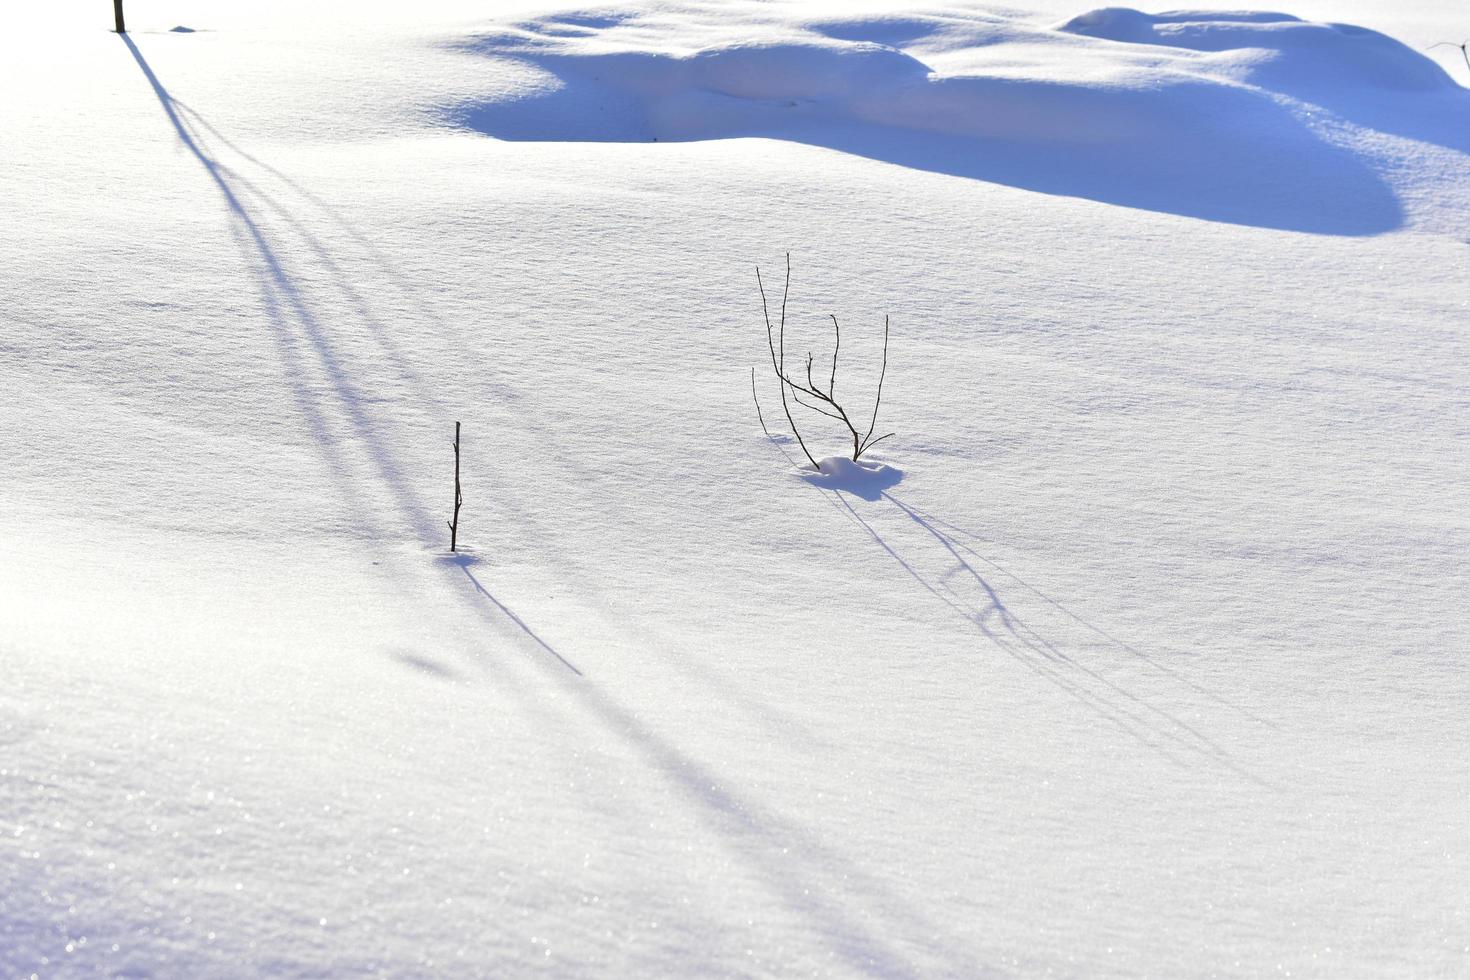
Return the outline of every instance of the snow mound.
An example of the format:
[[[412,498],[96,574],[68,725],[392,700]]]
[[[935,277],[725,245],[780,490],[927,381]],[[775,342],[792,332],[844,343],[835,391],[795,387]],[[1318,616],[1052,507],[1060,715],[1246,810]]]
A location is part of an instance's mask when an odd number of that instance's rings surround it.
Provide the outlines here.
[[[801,100],[840,99],[869,90],[921,80],[929,73],[927,66],[899,50],[871,42],[860,41],[844,43],[742,43],[699,52],[683,62],[690,69],[688,82],[699,88],[734,98],[766,100],[796,99]]]
[[[1429,91],[1458,88],[1454,81],[1436,62],[1386,35],[1352,25],[1306,22],[1287,14],[1263,12],[1218,12],[1192,11],[1149,14],[1126,8],[1101,8],[1073,18],[1058,29],[1063,32],[1117,42],[1154,45],[1207,53],[1243,52],[1248,54],[1245,79],[1265,87],[1287,91],[1331,85],[1406,91]]]
[[[903,478],[903,470],[880,462],[860,460],[856,461],[844,456],[825,457],[818,461],[818,471],[814,472],[808,469],[797,470],[795,475],[806,482],[823,489],[848,493],[866,500],[878,500],[886,490],[898,484]]]
[[[814,31],[830,38],[849,41],[864,41],[897,47],[932,39],[949,28],[965,21],[931,16],[904,16],[880,15],[874,16],[811,22],[808,26]]]
[[[1324,126],[1323,106],[1341,122],[1465,149],[1466,94],[1433,61],[1379,33],[1343,25],[1307,23],[1285,14],[1200,12],[1150,15],[1123,8],[1097,9],[1051,29],[990,13],[812,19],[726,17],[662,6],[595,16],[579,12],[508,24],[464,42],[476,53],[522,69],[524,84],[452,109],[455,122],[503,140],[661,142],[750,137],[777,138],[940,173],[1139,208],[1227,222],[1335,234],[1371,234],[1398,227],[1403,213],[1365,141],[1341,138],[1342,126]],[[1386,94],[1404,98],[1428,93],[1452,100],[1421,112],[1381,99]]]

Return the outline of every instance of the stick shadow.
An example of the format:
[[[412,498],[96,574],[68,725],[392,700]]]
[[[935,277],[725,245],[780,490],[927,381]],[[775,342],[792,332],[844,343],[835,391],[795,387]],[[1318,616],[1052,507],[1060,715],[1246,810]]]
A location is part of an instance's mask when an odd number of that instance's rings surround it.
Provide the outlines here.
[[[567,697],[539,705],[544,710],[570,713],[566,702],[580,706],[605,732],[623,741],[691,804],[703,823],[729,846],[742,863],[789,910],[811,924],[826,945],[853,973],[886,977],[934,976],[933,963],[943,964],[942,976],[985,977],[994,973],[967,955],[935,944],[936,925],[883,881],[823,842],[820,838],[735,790],[720,775],[649,726],[590,681],[561,652],[497,597],[470,571],[477,562],[446,556],[443,567],[460,569],[487,602],[477,608],[489,624],[500,630],[508,620],[522,638],[549,657],[526,660],[524,669],[533,669],[561,688]],[[514,664],[497,657],[493,661],[502,679],[514,681]],[[925,952],[921,963],[915,949]]]
[[[1000,590],[977,569],[968,556],[980,557],[973,549],[948,534],[936,522],[886,491],[882,496],[942,549],[941,561],[924,567],[917,554],[903,555],[845,500],[839,500],[852,518],[925,589],[956,612],[994,646],[1122,732],[1178,766],[1191,768],[1191,761],[1220,766],[1263,788],[1275,788],[1235,760],[1220,744],[1193,725],[1141,695],[1044,635],[1003,600]],[[1174,680],[1180,680],[1176,672],[1161,670]]]
[[[939,562],[926,571],[916,553],[905,555],[857,511],[841,490],[817,487],[825,497],[865,532],[920,586],[955,612],[991,644],[1119,730],[1177,766],[1188,768],[1190,758],[1221,766],[1264,789],[1278,788],[1243,767],[1212,738],[1178,717],[1144,699],[1080,660],[1021,619],[1003,600],[997,588],[965,557],[965,553],[1000,571],[1002,567],[941,529],[943,523],[898,499],[886,489],[878,494],[927,534],[944,551]],[[1203,688],[1091,624],[1035,588],[1011,575],[1019,584],[1119,648],[1177,682],[1268,727],[1276,727]],[[798,461],[768,430],[764,437],[794,466]],[[957,579],[969,587],[969,594],[951,584]]]
[[[205,134],[279,179],[329,213],[406,292],[402,275],[388,267],[379,250],[301,187],[227,140],[205,118],[169,93],[130,37],[121,38],[143,73],[182,146],[200,164],[225,203],[237,239],[256,278],[294,399],[325,461],[352,506],[360,490],[350,460],[338,448],[330,432],[329,410],[343,411],[400,511],[427,541],[438,529],[400,471],[389,446],[375,435],[365,407],[367,400],[350,380],[324,324],[294,280],[280,247],[269,235],[257,207],[276,216],[311,257],[317,277],[333,281],[347,297],[359,321],[370,328],[384,355],[427,405],[440,407],[423,381],[329,251],[289,209],[214,155]],[[729,837],[766,883],[797,911],[815,922],[836,951],[856,969],[896,976],[920,975],[877,934],[845,915],[837,901],[821,897],[823,889],[835,896],[861,872],[788,824],[767,825],[756,806],[718,789],[719,780],[588,684],[580,668],[489,589],[473,569],[481,559],[470,553],[441,558],[441,563],[460,572],[473,590],[470,604],[493,622],[507,623],[543,654],[609,731],[628,740],[668,778],[698,800],[717,828]],[[449,679],[448,668],[424,658],[400,653],[394,657],[407,668]],[[306,376],[312,366],[325,371],[335,398],[323,401]],[[826,885],[791,873],[805,863]],[[869,895],[883,896],[883,884],[867,877]],[[370,527],[365,511],[354,509],[353,523]],[[298,348],[303,339],[316,364],[301,357]],[[909,931],[916,936],[933,931],[918,923]],[[786,846],[792,842],[809,850],[805,856]],[[498,393],[513,401],[517,394],[508,388]]]
[[[261,200],[269,210],[288,213],[259,189],[219,161],[210,148],[199,125],[191,121],[199,116],[171,96],[130,36],[121,33],[120,38],[146,79],[179,141],[203,169],[224,201],[234,235],[255,278],[285,379],[318,452],[352,511],[355,526],[378,530],[362,502],[364,493],[332,430],[332,415],[344,416],[352,435],[364,444],[366,460],[420,538],[426,541],[437,529],[396,460],[396,455],[380,434],[367,406],[375,400],[353,383],[338,344],[287,266],[287,261],[248,200]],[[312,373],[325,378],[333,396],[325,400],[312,382]],[[317,243],[308,241],[319,258],[326,254]]]

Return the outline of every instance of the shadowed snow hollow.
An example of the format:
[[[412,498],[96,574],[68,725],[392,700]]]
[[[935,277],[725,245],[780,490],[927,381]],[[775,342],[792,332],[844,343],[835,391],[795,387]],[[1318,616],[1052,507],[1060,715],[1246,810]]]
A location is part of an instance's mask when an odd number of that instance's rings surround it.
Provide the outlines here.
[[[886,491],[900,483],[904,475],[902,470],[884,463],[868,460],[855,461],[845,456],[834,456],[821,459],[816,471],[803,467],[794,472],[798,478],[822,489],[848,493],[866,500],[877,500],[884,496]]]
[[[1307,23],[1281,13],[1201,13],[1151,15],[1120,8],[1097,9],[1049,30],[991,13],[926,17],[788,21],[703,18],[697,32],[671,9],[550,17],[505,26],[469,42],[477,53],[530,68],[524,87],[456,110],[456,121],[499,139],[554,141],[676,141],[763,136],[820,146],[908,167],[1132,207],[1232,223],[1355,236],[1391,230],[1403,223],[1403,211],[1360,131],[1386,132],[1466,152],[1467,95],[1434,62],[1381,34],[1342,25]]]

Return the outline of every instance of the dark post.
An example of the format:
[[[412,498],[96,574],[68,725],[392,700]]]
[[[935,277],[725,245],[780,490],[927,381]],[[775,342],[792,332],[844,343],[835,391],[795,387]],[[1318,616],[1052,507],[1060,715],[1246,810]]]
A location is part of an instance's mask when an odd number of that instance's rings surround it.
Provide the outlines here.
[[[462,502],[462,495],[460,481],[460,431],[461,423],[457,421],[453,446],[455,454],[455,490],[453,514],[453,520],[447,523],[451,531],[451,552],[455,552],[457,548],[457,530],[458,516]]]
[[[123,0],[113,0],[115,18],[116,32],[120,34],[126,33],[123,8]]]

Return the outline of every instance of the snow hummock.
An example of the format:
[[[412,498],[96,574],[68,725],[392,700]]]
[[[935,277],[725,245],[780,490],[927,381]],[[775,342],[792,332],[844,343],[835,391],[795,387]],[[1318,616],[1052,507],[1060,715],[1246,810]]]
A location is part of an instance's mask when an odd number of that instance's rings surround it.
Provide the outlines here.
[[[1463,150],[1470,148],[1470,98],[1435,61],[1382,34],[1344,25],[1305,22],[1284,14],[1199,12],[1152,15],[1118,7],[1090,11],[1052,28],[982,10],[902,18],[788,19],[751,40],[749,23],[699,15],[696,32],[672,5],[589,18],[579,13],[515,21],[466,43],[481,55],[535,67],[539,81],[486,102],[457,106],[452,113],[463,124],[501,139],[663,142],[758,136],[814,144],[906,166],[1135,207],[1244,224],[1341,234],[1373,234],[1400,226],[1405,217],[1371,155],[1335,136],[1322,113]]]
[[[1384,34],[1347,24],[1311,23],[1291,15],[1261,11],[1237,12],[1194,11],[1148,14],[1133,9],[1112,7],[1086,12],[1059,26],[1060,31],[1100,39],[1231,57],[1206,59],[1218,65],[1242,69],[1236,77],[1266,89],[1288,94],[1305,88],[1375,90],[1424,93],[1459,88],[1443,68],[1423,54]]]

